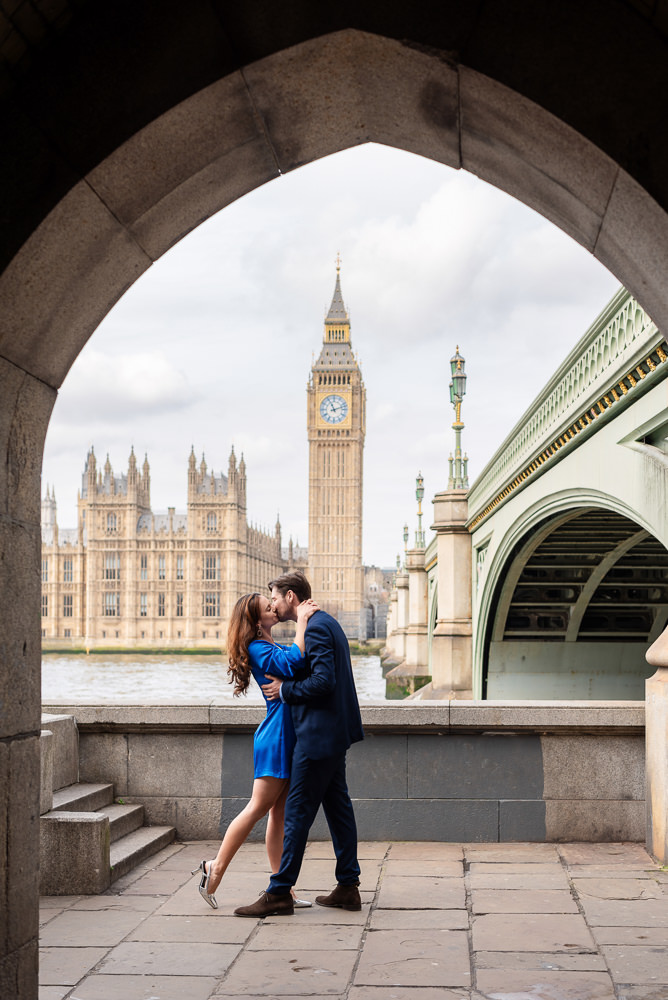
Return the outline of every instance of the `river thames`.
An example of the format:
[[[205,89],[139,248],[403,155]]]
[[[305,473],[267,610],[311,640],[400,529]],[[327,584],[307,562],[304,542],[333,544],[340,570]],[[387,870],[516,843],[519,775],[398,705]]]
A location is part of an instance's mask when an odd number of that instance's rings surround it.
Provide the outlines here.
[[[177,703],[198,704],[221,703],[262,703],[262,695],[253,680],[247,695],[235,699],[227,679],[224,659],[215,655],[85,654],[43,654],[42,660],[42,703],[51,705],[58,703],[68,704]],[[364,702],[385,701],[385,684],[378,656],[352,656],[353,669],[359,700]]]

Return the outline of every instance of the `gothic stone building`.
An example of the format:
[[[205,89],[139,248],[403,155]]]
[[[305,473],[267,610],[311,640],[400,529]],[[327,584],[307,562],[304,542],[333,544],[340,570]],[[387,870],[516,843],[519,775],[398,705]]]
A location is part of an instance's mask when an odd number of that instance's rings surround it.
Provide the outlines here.
[[[248,525],[246,515],[246,470],[243,456],[238,464],[232,449],[227,476],[210,473],[203,458],[198,467],[193,451],[189,457],[187,514],[178,514],[170,507],[166,514],[152,514],[150,502],[150,471],[147,459],[140,470],[132,451],[126,475],[115,476],[108,460],[99,472],[92,448],[86,460],[78,502],[78,526],[72,530],[58,530],[55,497],[48,491],[42,506],[42,635],[46,647],[66,645],[92,647],[209,647],[224,644],[229,613],[239,595],[254,590],[265,591],[268,580],[284,571],[286,564],[282,559],[280,524],[271,535]]]

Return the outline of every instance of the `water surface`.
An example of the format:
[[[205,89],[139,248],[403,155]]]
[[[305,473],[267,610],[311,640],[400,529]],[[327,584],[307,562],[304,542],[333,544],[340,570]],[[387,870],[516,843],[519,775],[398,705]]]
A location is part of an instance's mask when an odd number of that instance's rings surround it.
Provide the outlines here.
[[[225,659],[214,655],[87,654],[44,654],[42,660],[42,701],[46,704],[62,703],[71,704],[168,703],[196,704],[225,703],[256,704],[262,702],[262,696],[254,680],[246,695],[235,699],[227,680]],[[360,702],[385,700],[385,684],[378,656],[352,656],[353,672]]]

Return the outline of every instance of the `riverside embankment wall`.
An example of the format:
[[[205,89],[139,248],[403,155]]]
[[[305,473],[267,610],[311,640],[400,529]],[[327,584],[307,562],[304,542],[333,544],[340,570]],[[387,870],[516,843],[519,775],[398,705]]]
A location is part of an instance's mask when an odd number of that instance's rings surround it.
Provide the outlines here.
[[[348,782],[355,806],[360,840],[519,841],[645,841],[645,793],[644,702],[450,702],[362,706],[366,739],[348,752]],[[247,800],[252,782],[252,733],[264,715],[262,707],[202,705],[53,705],[43,706],[46,712],[75,715],[80,733],[80,781],[113,781],[117,798],[144,805],[148,823],[174,825],[181,839],[217,839]],[[312,831],[312,839],[328,838],[326,823],[320,814]],[[262,839],[263,825],[257,825],[253,838]]]

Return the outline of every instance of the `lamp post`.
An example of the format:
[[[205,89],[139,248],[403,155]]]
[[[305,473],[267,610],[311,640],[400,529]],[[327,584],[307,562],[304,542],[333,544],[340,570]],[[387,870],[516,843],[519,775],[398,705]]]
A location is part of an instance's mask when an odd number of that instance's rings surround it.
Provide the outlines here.
[[[461,444],[461,433],[465,425],[461,420],[461,409],[463,398],[466,392],[466,386],[465,359],[460,355],[458,345],[455,354],[450,360],[451,374],[451,380],[449,384],[450,401],[455,411],[455,421],[452,426],[455,432],[455,448],[454,461],[451,454],[449,461],[449,472],[448,489],[469,489],[467,470],[468,460],[467,456],[462,457]]]
[[[424,481],[421,472],[419,472],[416,481],[416,498],[418,502],[418,528],[415,535],[415,547],[419,549],[424,549],[425,545],[425,537],[422,528],[422,512],[421,505],[424,494]]]

